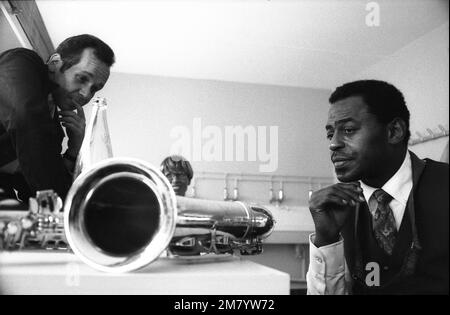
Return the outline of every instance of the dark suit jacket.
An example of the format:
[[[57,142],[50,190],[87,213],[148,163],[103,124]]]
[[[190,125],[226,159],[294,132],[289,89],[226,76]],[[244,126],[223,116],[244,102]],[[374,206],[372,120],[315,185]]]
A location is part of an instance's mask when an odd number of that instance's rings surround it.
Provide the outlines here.
[[[404,215],[410,215],[409,219],[417,229],[417,234],[421,249],[418,253],[418,259],[413,275],[403,278],[398,282],[393,293],[412,294],[428,294],[433,293],[448,294],[449,288],[449,164],[438,162],[428,159],[420,160],[414,153],[410,152],[412,164],[413,180],[413,189],[408,201],[408,205]],[[357,242],[357,227],[359,208],[347,223],[342,232],[344,240],[344,249],[346,261],[353,278],[357,278],[356,258]],[[411,233],[408,240],[402,242],[396,250],[405,254],[412,244]]]
[[[47,67],[41,58],[33,51],[21,48],[5,51],[0,56],[0,167],[18,158],[21,174],[9,175],[2,174],[0,185],[8,190],[15,189],[22,193],[28,189],[28,194],[34,195],[37,190],[54,189],[63,199],[71,185],[71,175],[65,167],[61,153],[61,144],[64,133],[56,118],[51,118],[48,100],[49,93],[56,87],[49,80]]]

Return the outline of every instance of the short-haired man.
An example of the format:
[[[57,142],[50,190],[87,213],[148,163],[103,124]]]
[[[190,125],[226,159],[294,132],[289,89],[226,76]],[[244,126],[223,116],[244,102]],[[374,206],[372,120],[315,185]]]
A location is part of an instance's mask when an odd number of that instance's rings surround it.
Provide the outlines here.
[[[193,170],[191,165],[189,161],[183,157],[178,155],[171,155],[163,160],[160,167],[161,171],[167,178],[171,184],[177,196],[184,196],[191,181],[193,177]]]
[[[84,136],[85,118],[82,106],[88,103],[97,91],[103,88],[109,77],[115,57],[111,48],[95,36],[84,34],[65,39],[57,48],[46,64],[34,51],[22,48],[13,49],[3,52],[0,56],[0,184],[3,198],[17,198],[25,202],[39,190],[53,189],[64,199],[72,182],[72,171]],[[68,138],[68,149],[61,155],[64,134],[61,124],[65,127]]]
[[[330,141],[331,158],[339,183],[314,192],[311,196],[309,206],[315,226],[315,233],[310,238],[310,265],[307,277],[308,294],[449,294],[449,197],[448,193],[449,165],[428,159],[422,160],[408,150],[409,128],[409,114],[402,93],[392,85],[382,81],[365,80],[348,83],[336,89],[330,97],[331,105],[326,126],[327,137]]]

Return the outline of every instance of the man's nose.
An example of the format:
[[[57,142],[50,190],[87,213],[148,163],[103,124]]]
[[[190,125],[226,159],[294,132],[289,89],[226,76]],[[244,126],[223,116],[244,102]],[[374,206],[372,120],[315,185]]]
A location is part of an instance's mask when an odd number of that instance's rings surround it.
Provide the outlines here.
[[[91,99],[93,95],[92,95],[90,87],[88,85],[84,86],[84,87],[80,89],[79,93],[85,100],[89,100]]]
[[[344,145],[338,133],[336,132],[335,132],[330,142],[329,148],[331,151],[335,151],[339,149],[344,147]]]

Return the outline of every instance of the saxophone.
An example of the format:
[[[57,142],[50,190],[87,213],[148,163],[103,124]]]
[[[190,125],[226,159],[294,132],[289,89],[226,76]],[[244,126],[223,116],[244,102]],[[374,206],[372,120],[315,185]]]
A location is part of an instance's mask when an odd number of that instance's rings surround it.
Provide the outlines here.
[[[5,200],[0,202],[0,250],[22,250],[27,249],[68,250],[67,241],[65,237],[63,222],[62,205],[62,199],[52,190],[37,191],[36,198],[29,198],[29,207],[27,208],[15,201],[11,200]]]
[[[209,254],[231,254],[238,249],[244,256],[262,253],[262,240],[268,237],[273,231],[275,222],[271,213],[266,209],[258,205],[239,202],[205,200],[176,196],[169,182],[158,169],[141,160],[125,158],[111,158],[94,165],[76,179],[70,189],[63,205],[53,191],[38,192],[36,200],[30,198],[30,210],[26,213],[9,220],[2,218],[0,213],[0,247],[7,249],[18,249],[39,248],[65,250],[71,250],[84,262],[97,270],[116,273],[133,271],[144,267],[165,253],[173,257],[192,256],[197,257]]]

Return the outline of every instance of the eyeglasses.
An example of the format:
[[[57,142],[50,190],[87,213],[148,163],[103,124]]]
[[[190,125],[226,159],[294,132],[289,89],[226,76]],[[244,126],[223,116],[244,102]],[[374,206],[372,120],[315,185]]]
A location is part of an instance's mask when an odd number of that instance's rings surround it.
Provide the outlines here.
[[[175,178],[183,180],[187,180],[188,179],[188,175],[184,173],[165,173],[164,175],[166,176],[169,181],[171,181],[175,179]]]

